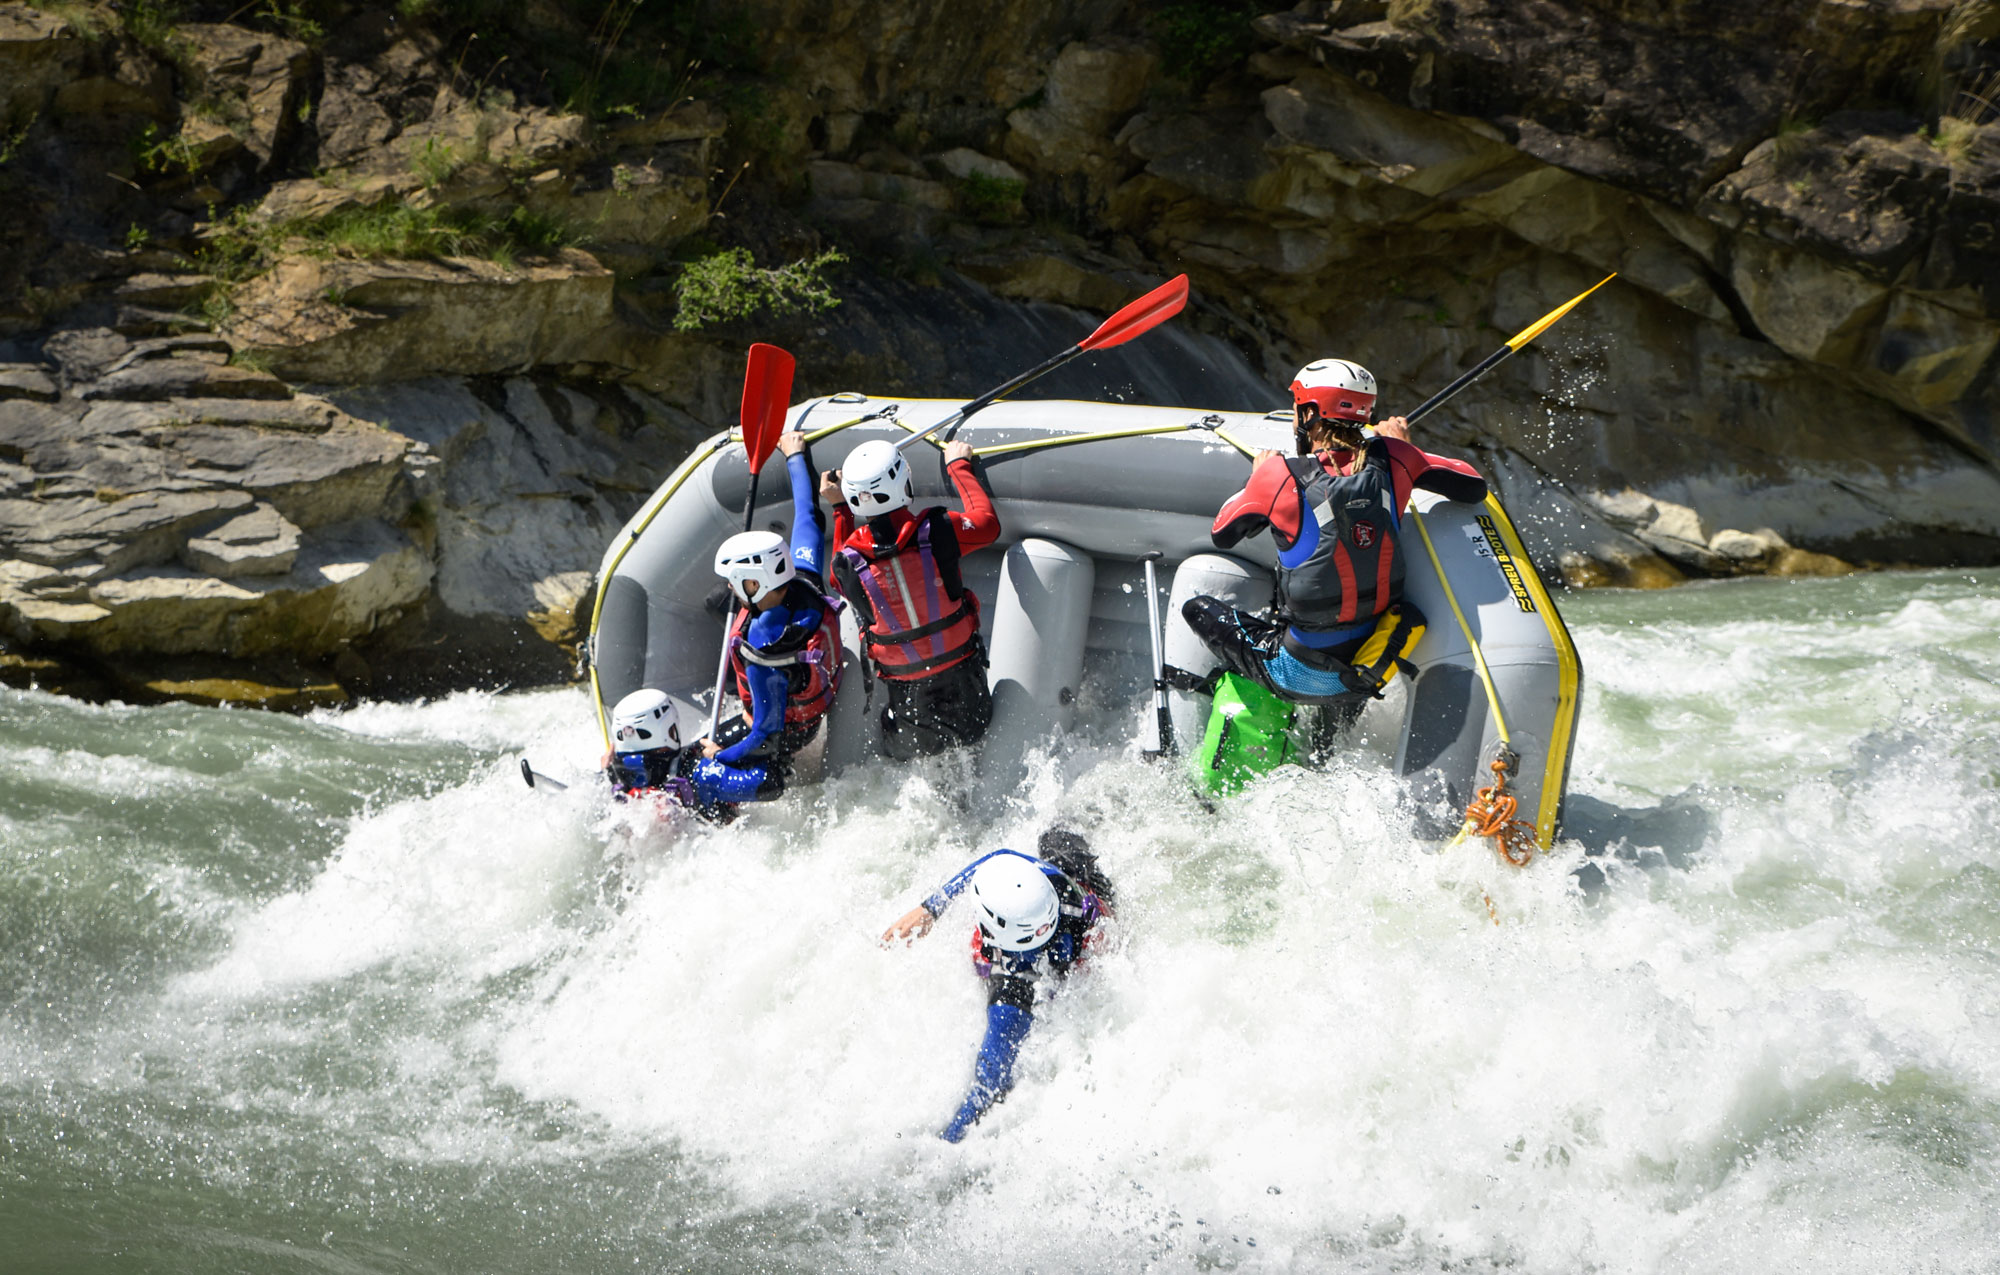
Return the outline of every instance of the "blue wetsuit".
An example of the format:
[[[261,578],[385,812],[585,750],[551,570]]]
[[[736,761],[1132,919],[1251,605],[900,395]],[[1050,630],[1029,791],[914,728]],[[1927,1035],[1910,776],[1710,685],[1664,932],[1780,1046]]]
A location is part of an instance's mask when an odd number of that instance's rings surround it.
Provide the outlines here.
[[[739,715],[718,726],[718,742],[728,743],[713,759],[702,759],[697,748],[614,754],[610,773],[613,785],[622,791],[654,789],[670,793],[684,805],[710,816],[738,804],[772,799],[783,792],[782,758],[790,752],[784,718],[790,683],[784,669],[746,662],[746,672],[751,691],[751,721],[746,724]],[[747,629],[747,642],[762,651],[782,641],[801,641],[820,625],[823,613],[818,600],[823,581],[825,532],[817,502],[817,478],[804,454],[786,457],[794,511],[790,552],[801,579],[788,586],[784,600],[754,616]],[[809,731],[791,747],[811,737]]]
[[[754,794],[762,780],[762,770],[735,770],[701,758],[693,749],[658,749],[614,754],[609,772],[611,782],[621,795],[657,789],[674,797],[679,803],[709,818],[720,817],[740,802],[760,799]]]
[[[745,678],[750,688],[750,720],[745,728],[740,717],[717,729],[718,743],[728,743],[714,758],[703,761],[693,769],[692,780],[716,800],[734,802],[768,800],[783,792],[782,759],[811,736],[811,732],[789,742],[784,718],[791,687],[786,669],[745,661]],[[779,602],[751,617],[745,636],[750,647],[766,652],[782,642],[798,643],[807,639],[822,621],[826,534],[817,500],[817,478],[808,459],[802,454],[786,457],[793,505],[790,553],[799,578],[787,587]]]
[[[1009,849],[1000,849],[969,864],[922,903],[934,918],[968,887],[979,865],[999,855],[1014,855],[1037,865],[1055,887],[1061,908],[1055,933],[1040,947],[1024,952],[1001,950],[978,933],[974,966],[987,982],[988,999],[987,1026],[975,1064],[973,1084],[957,1112],[939,1135],[948,1142],[961,1142],[972,1125],[1012,1088],[1014,1064],[1030,1029],[1036,994],[1035,981],[1044,973],[1063,979],[1082,957],[1091,933],[1108,911],[1108,889],[1087,850],[1063,866]]]

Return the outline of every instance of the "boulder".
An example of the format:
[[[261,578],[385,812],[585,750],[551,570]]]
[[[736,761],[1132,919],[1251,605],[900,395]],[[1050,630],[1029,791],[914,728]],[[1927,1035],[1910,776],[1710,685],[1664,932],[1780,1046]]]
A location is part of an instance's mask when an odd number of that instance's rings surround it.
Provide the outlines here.
[[[587,359],[611,320],[614,276],[586,253],[567,248],[546,259],[503,266],[497,262],[457,258],[444,261],[366,261],[290,259],[240,289],[230,335],[288,380],[346,384],[413,379],[433,373],[490,374]]]
[[[1686,582],[1687,575],[1667,560],[1654,553],[1607,549],[1599,557],[1579,550],[1564,551],[1557,561],[1558,570],[1565,586],[1576,589],[1613,587],[1640,589],[1668,588]]]
[[[58,365],[66,382],[73,384],[95,380],[131,352],[132,341],[107,327],[84,329],[64,329],[47,338],[43,345],[43,354]]]
[[[267,167],[297,133],[313,58],[305,45],[292,40],[223,23],[179,23],[174,29],[193,79],[193,91],[254,157],[259,167]]]
[[[1112,38],[1066,44],[1050,66],[1039,103],[1014,110],[1007,115],[1008,132],[1005,147],[1008,157],[1021,166],[1051,176],[1081,174],[1101,185],[1113,177],[1121,164],[1111,140],[1124,120],[1138,107],[1158,70],[1158,54],[1147,44]]]
[[[293,567],[300,545],[300,530],[268,503],[261,503],[189,541],[182,551],[181,560],[195,570],[225,579],[249,575],[286,575]]]
[[[1768,567],[1769,574],[1788,577],[1828,577],[1852,574],[1857,568],[1837,557],[1788,546],[1778,554]]]
[[[1389,6],[1383,19],[1337,27],[1307,9],[1259,18],[1260,32],[1401,105],[1446,115],[1484,118],[1500,125],[1510,145],[1536,160],[1683,207],[1733,169],[1784,114],[1821,118],[1855,101],[1893,99],[1905,90],[1906,68],[1929,62],[1949,6],[1932,0],[1876,5],[1832,6],[1809,0],[1718,7],[1698,0],[1668,0],[1635,17],[1629,6],[1562,3],[1551,9],[1461,0]]]
[[[24,3],[0,3],[0,121],[11,129],[41,113],[58,87],[74,80],[87,48],[64,18]]]
[[[886,250],[907,249],[911,243],[930,240],[956,205],[949,187],[922,176],[921,166],[916,166],[916,176],[855,164],[816,159],[806,167],[811,194],[809,207],[813,214],[860,240]]]
[[[1757,235],[1743,235],[1732,244],[1730,281],[1761,332],[1785,352],[1810,363],[1855,366],[1875,324],[1880,320],[1889,295],[1888,287],[1813,253],[1782,245]]]
[[[937,166],[952,177],[962,180],[978,177],[995,182],[1005,182],[1025,185],[1026,180],[1021,171],[1005,161],[986,155],[967,147],[957,147],[935,156]]]
[[[84,400],[109,399],[139,401],[159,401],[186,397],[221,398],[286,399],[293,393],[286,383],[266,372],[193,357],[171,357],[144,360],[127,365],[78,390]]]
[[[1723,529],[1710,538],[1708,548],[1738,570],[1755,570],[1766,566],[1790,546],[1774,531],[1765,528],[1752,533],[1731,529]]]
[[[219,515],[245,510],[253,503],[250,494],[235,490],[125,492],[101,487],[92,494],[60,497],[0,500],[0,551],[17,560],[83,573],[78,578],[171,561],[196,527],[212,524]]]
[[[118,300],[139,306],[171,308],[179,308],[199,304],[216,285],[213,277],[203,274],[142,272],[131,276],[119,283],[114,292]]]
[[[51,104],[56,114],[69,117],[114,116],[138,116],[164,122],[172,119],[176,112],[172,78],[169,69],[133,45],[122,43],[100,47],[94,72],[65,81],[57,91]]]
[[[13,399],[31,399],[52,403],[58,396],[58,388],[55,381],[43,366],[31,364],[0,363],[0,400]]]
[[[602,177],[586,185],[543,181],[530,183],[524,205],[560,219],[593,242],[663,248],[701,228],[709,218],[708,166],[696,155],[664,149],[645,155],[634,155],[616,160]]]
[[[0,570],[0,626],[20,641],[72,644],[98,655],[209,653],[243,659],[278,653],[307,658],[322,657],[388,623],[423,598],[431,578],[430,563],[406,535],[379,522],[369,520],[327,528],[305,541],[291,570],[284,575],[225,580],[181,566],[154,565],[96,577],[79,589],[67,579],[22,579],[24,572]]]

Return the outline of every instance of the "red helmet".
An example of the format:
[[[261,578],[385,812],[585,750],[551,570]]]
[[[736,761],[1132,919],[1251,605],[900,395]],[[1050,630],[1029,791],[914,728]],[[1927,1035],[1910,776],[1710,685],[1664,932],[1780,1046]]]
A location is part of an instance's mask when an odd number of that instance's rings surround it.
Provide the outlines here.
[[[1306,402],[1315,403],[1322,418],[1368,423],[1377,397],[1376,380],[1368,370],[1348,361],[1337,359],[1325,359],[1313,362],[1300,369],[1290,387],[1295,407]]]

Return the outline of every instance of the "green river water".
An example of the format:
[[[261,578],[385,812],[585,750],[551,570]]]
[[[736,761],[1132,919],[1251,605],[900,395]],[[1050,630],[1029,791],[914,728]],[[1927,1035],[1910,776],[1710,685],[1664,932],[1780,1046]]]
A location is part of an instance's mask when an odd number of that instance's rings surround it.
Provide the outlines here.
[[[87,1273],[1241,1270],[1854,1273],[2000,1270],[2000,571],[1723,583],[1562,597],[1588,678],[1572,785],[1575,839],[1519,872],[1475,847],[1436,853],[1377,763],[1283,772],[1210,813],[1135,750],[1122,708],[1036,762],[997,817],[961,815],[953,767],[843,776],[725,829],[659,836],[588,788],[531,793],[513,769],[523,749],[560,774],[587,771],[598,744],[581,690],[472,695],[295,718],[178,706],[138,709],[0,691],[0,1273]],[[1038,1022],[1015,1094],[957,1148],[932,1136],[964,1090],[982,1018],[958,917],[913,949],[880,949],[879,930],[975,852],[1025,840],[1057,816],[1087,830],[1123,896],[1113,945]],[[1573,870],[1606,864],[1604,888],[1586,899]]]

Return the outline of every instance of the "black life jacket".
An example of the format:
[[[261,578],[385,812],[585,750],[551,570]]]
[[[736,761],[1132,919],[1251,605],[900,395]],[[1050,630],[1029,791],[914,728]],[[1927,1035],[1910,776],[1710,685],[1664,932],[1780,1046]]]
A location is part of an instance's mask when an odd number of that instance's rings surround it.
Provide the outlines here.
[[[1316,457],[1291,458],[1286,463],[1301,492],[1303,511],[1300,533],[1292,549],[1281,552],[1278,579],[1280,603],[1288,621],[1304,629],[1329,629],[1383,613],[1402,593],[1404,571],[1394,482],[1386,441],[1370,439],[1359,471],[1347,476],[1330,475]]]

